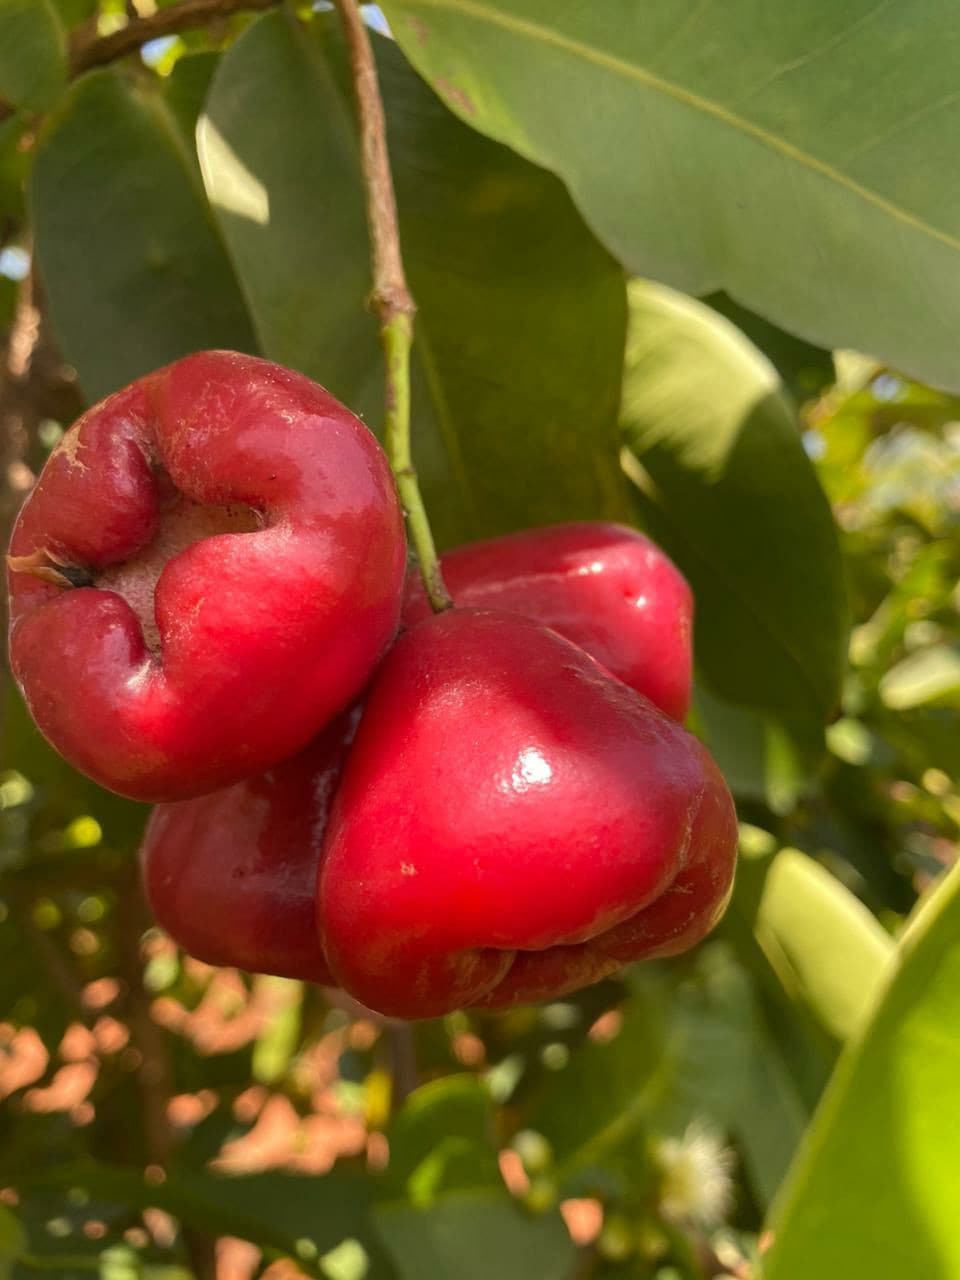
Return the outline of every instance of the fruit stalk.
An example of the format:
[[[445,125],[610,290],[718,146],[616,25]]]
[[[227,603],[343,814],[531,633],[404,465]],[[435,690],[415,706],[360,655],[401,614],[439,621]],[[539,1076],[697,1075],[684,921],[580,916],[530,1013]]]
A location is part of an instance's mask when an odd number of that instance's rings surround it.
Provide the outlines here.
[[[356,0],[335,0],[349,49],[359,124],[373,279],[371,302],[379,320],[386,375],[384,445],[396,481],[427,596],[435,613],[453,605],[442,576],[433,536],[413,463],[410,440],[410,360],[416,306],[408,288],[402,260],[396,202],[387,147],[385,114],[371,42]]]

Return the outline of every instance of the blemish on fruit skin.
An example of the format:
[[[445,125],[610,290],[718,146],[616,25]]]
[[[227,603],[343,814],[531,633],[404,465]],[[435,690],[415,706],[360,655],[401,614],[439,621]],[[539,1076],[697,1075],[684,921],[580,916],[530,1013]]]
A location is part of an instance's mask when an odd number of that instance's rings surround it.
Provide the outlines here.
[[[436,77],[436,86],[439,92],[454,106],[458,108],[465,114],[472,117],[477,115],[476,105],[466,91],[457,86],[445,77]]]
[[[409,27],[415,39],[421,46],[425,45],[429,33],[429,29],[425,21],[417,17],[410,17],[408,20]]]
[[[417,870],[414,865],[406,862],[401,862],[400,866],[401,874],[405,877],[411,877],[417,875]]]
[[[78,429],[75,427],[65,433],[55,451],[56,456],[62,456],[68,465],[86,471],[88,466],[78,456],[79,450],[84,447]]]

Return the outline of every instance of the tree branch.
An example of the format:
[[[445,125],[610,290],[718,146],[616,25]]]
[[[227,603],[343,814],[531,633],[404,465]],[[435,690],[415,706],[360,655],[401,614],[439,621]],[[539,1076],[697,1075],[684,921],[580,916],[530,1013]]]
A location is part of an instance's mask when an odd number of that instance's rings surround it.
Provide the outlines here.
[[[148,17],[131,19],[126,26],[106,36],[97,36],[95,30],[85,26],[71,33],[69,73],[72,78],[94,68],[108,64],[136,51],[150,41],[201,27],[239,12],[264,10],[278,5],[282,0],[181,0]],[[14,114],[16,107],[0,97],[0,123]]]
[[[132,19],[122,29],[102,37],[91,37],[85,33],[78,33],[72,44],[70,62],[71,74],[75,76],[93,68],[107,64],[137,50],[150,41],[200,27],[242,11],[254,11],[274,7],[281,0],[180,0],[180,2],[161,9],[149,17]]]
[[[413,463],[410,442],[410,364],[415,306],[407,285],[401,254],[396,202],[387,148],[385,115],[369,33],[363,21],[357,0],[335,0],[350,53],[360,133],[362,167],[367,199],[367,217],[371,246],[373,289],[371,301],[379,320],[386,367],[385,445],[407,519],[411,539],[431,606],[437,613],[453,605],[443,581],[436,550]]]

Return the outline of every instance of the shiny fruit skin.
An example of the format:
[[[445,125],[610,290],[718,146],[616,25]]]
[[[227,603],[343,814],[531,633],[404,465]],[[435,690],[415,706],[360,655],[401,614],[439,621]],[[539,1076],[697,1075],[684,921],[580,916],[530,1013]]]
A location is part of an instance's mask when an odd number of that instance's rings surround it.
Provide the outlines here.
[[[537,528],[460,547],[444,554],[440,560],[445,580],[457,606],[498,609],[538,620],[577,644],[619,678],[680,722],[685,718],[691,699],[693,598],[687,582],[668,556],[652,541],[636,531],[613,523],[579,522]],[[403,618],[405,626],[429,616],[430,608],[418,577],[408,576]]]
[[[333,983],[316,929],[315,902],[316,871],[332,799],[357,722],[356,712],[340,716],[303,752],[273,770],[207,796],[157,806],[151,815],[141,849],[141,868],[147,897],[156,920],[188,953],[207,963],[325,984]]]
[[[736,811],[722,778],[702,744],[651,703],[614,678],[574,644],[529,619],[496,611],[457,609],[426,620],[401,635],[374,678],[331,813],[319,872],[318,922],[332,974],[359,1001],[387,1015],[420,1019],[479,1004],[496,1007],[559,995],[595,981],[633,959],[685,949],[707,933],[722,912],[731,888],[737,844]]]
[[[304,376],[251,356],[215,351],[191,355],[132,384],[86,412],[52,454],[13,531],[10,579],[12,669],[39,729],[72,764],[109,789],[139,800],[179,800],[238,781],[293,755],[358,695],[396,631],[406,566],[402,515],[385,455],[364,425],[328,393]],[[164,558],[165,541],[206,520],[245,532],[212,532]]]
[[[334,724],[319,743],[265,775],[203,797],[159,806],[149,825],[142,852],[145,883],[158,920],[187,950],[208,962],[329,983],[314,919],[314,894],[323,833],[347,745]],[[690,683],[690,593],[681,575],[648,539],[620,526],[586,523],[548,527],[455,549],[443,557],[444,571],[462,600],[497,598],[590,647],[594,657],[604,656],[606,667],[660,693],[676,713],[685,702]],[[416,571],[409,571],[403,622],[431,616]],[[686,901],[676,893],[651,909],[665,917],[660,932],[666,937],[682,934],[683,922],[665,919]],[[511,983],[520,992],[524,964],[518,959],[511,972]],[[646,608],[637,608],[636,599],[645,591]],[[243,921],[243,927],[225,927],[224,921]],[[498,989],[502,999],[512,988],[506,983]],[[662,642],[654,654],[650,649],[657,634]],[[353,714],[351,734],[361,711],[359,704]]]

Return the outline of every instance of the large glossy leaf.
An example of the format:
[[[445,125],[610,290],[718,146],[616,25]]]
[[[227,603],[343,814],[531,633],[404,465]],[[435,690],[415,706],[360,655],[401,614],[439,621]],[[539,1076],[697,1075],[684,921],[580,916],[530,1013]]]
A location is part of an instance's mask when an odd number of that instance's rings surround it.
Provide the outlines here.
[[[774,1220],[775,1244],[764,1270],[765,1280],[801,1280],[867,1276],[874,1280],[899,1280],[904,1276],[952,1277],[960,1274],[960,1240],[956,1228],[957,1151],[960,1140],[960,1118],[956,1104],[960,1043],[960,871],[953,871],[922,906],[900,944],[900,964],[866,1032],[848,1046],[795,1165]]]
[[[66,75],[66,38],[59,15],[51,0],[0,0],[0,96],[17,106],[38,111],[49,106],[64,86]]]
[[[460,124],[414,74],[390,41],[376,41],[386,105],[405,259],[418,308],[415,356],[414,413],[417,460],[443,542],[555,519],[622,515],[623,489],[616,469],[614,423],[625,319],[622,272],[590,235],[558,180]],[[226,236],[266,354],[313,375],[378,426],[382,414],[381,362],[373,319],[364,306],[370,285],[363,201],[350,96],[337,27],[320,19],[302,30],[285,14],[262,18],[226,53],[197,134],[206,185]]]
[[[865,0],[800,0],[781,16],[749,0],[712,5],[701,0],[610,0],[602,4],[553,4],[540,0],[385,0],[384,8],[407,55],[461,117],[563,176],[591,223],[630,270],[699,294],[722,288],[743,305],[820,345],[869,351],[930,381],[960,387],[954,340],[960,321],[960,218],[952,179],[960,114],[955,84],[960,28],[949,0],[917,0],[908,6]]]
[[[89,397],[94,400],[154,368],[191,351],[211,347],[256,350],[246,311],[196,172],[172,116],[157,94],[132,88],[112,72],[96,72],[79,80],[43,135],[34,170],[33,201],[37,254],[55,330]]]
[[[629,291],[631,312],[621,420],[629,454],[626,466],[636,488],[642,519],[688,575],[697,601],[697,655],[709,684],[726,700],[757,707],[801,724],[827,717],[837,706],[848,624],[838,542],[831,512],[803,448],[795,415],[772,366],[732,325],[707,307],[663,287],[633,281]]]

